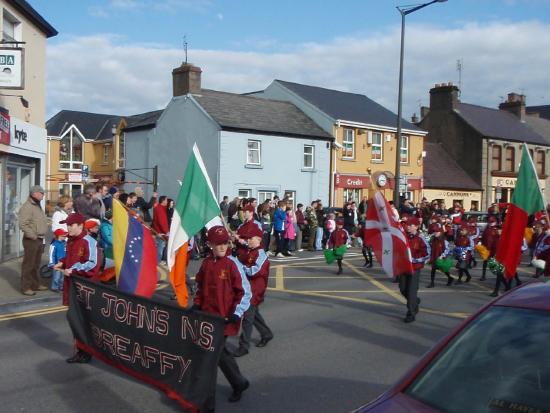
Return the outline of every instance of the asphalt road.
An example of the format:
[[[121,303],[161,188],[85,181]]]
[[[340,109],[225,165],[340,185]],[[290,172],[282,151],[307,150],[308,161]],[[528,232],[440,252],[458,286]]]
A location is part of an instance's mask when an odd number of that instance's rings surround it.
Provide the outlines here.
[[[305,253],[299,258],[273,260],[269,291],[262,310],[276,337],[264,349],[253,347],[250,355],[237,359],[242,371],[252,385],[237,405],[225,401],[231,392],[222,374],[218,374],[217,411],[226,413],[325,412],[346,412],[372,399],[385,390],[414,364],[420,356],[468,315],[490,300],[488,296],[494,281],[492,275],[487,282],[472,281],[468,284],[446,287],[444,275],[439,277],[435,289],[426,289],[428,270],[424,274],[419,295],[422,299],[421,311],[413,324],[403,324],[405,310],[396,285],[382,273],[380,268],[364,269],[362,257],[349,255],[345,262],[344,274],[336,276],[336,265],[327,266],[320,257]],[[0,412],[165,412],[181,411],[178,406],[161,392],[124,375],[96,360],[88,365],[69,365],[63,360],[72,354],[71,335],[62,309],[56,307],[32,313],[4,315],[0,317]],[[479,278],[479,268],[472,271],[475,280]],[[192,262],[191,272],[199,263]]]

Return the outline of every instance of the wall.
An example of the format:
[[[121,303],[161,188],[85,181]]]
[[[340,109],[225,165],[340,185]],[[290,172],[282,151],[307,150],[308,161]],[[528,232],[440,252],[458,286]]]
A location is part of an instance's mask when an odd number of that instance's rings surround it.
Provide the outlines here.
[[[0,106],[6,107],[10,111],[10,115],[21,119],[40,127],[44,127],[45,123],[45,81],[46,59],[46,35],[35,27],[26,17],[21,14],[5,1],[1,1],[0,15],[5,8],[21,22],[22,30],[22,41],[26,42],[24,49],[24,84],[25,88],[22,90],[7,90],[2,92],[4,93],[21,95],[29,101],[29,109],[24,109],[18,97],[10,97],[0,96]],[[0,16],[0,26],[2,23],[2,16]]]
[[[318,140],[222,131],[221,135],[220,184],[220,196],[228,195],[230,199],[238,195],[238,189],[250,189],[252,197],[258,198],[258,191],[276,191],[281,199],[284,194],[285,190],[296,191],[296,203],[302,203],[307,206],[312,200],[321,199],[323,204],[327,205],[329,192],[330,156],[329,142]],[[249,139],[261,141],[261,167],[254,167],[247,165],[247,143]],[[304,145],[315,145],[315,157],[313,170],[303,169],[303,155]]]

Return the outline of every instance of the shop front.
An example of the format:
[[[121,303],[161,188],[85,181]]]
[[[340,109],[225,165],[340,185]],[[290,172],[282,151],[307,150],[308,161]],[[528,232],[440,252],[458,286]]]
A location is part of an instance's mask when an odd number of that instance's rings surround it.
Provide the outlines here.
[[[1,183],[0,198],[2,206],[0,239],[1,251],[1,261],[3,261],[21,256],[23,252],[22,245],[22,234],[19,229],[18,214],[21,205],[27,200],[31,186],[38,184],[44,186],[45,177],[46,141],[46,130],[33,125],[3,113],[2,118],[2,136],[3,140],[0,144],[0,177]],[[5,136],[9,128],[9,138]]]
[[[434,201],[443,202],[446,207],[451,208],[458,201],[466,211],[478,211],[481,207],[482,191],[461,190],[453,189],[441,189],[427,188],[423,190],[423,196],[430,202]]]
[[[512,195],[516,186],[517,182],[517,177],[497,177],[493,176],[491,179],[490,198],[491,202],[500,202],[504,203],[511,202]],[[545,180],[539,179],[539,185],[544,197],[545,187]]]

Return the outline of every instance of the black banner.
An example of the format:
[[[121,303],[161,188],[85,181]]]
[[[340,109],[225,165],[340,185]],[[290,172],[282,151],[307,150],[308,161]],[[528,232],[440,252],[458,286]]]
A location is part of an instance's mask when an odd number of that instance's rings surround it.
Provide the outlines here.
[[[157,301],[124,293],[113,288],[74,276],[71,281],[70,304],[67,317],[78,347],[100,359],[143,381],[156,386],[166,392],[168,396],[177,400],[183,407],[192,411],[198,411],[215,385],[217,364],[224,344],[224,319],[199,312],[192,312]]]

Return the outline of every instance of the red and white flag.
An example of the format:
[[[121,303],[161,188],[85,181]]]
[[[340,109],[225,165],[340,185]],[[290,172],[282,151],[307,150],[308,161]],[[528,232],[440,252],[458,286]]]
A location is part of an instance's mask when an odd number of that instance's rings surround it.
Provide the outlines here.
[[[390,277],[413,273],[412,258],[407,238],[400,224],[393,215],[391,207],[380,191],[376,192],[373,198],[369,199],[366,220],[365,224],[366,236],[378,261],[382,266],[384,270]]]

